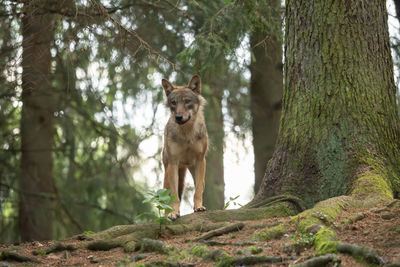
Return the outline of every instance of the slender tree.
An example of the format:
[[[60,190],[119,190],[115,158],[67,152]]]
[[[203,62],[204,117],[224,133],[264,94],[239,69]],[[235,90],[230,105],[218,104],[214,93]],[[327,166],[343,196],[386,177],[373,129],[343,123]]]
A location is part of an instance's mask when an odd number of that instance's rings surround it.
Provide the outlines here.
[[[224,137],[222,105],[223,89],[221,82],[215,75],[209,75],[208,80],[206,75],[206,80],[208,84],[205,88],[205,92],[208,96],[207,106],[205,109],[205,114],[209,138],[209,150],[207,154],[207,161],[205,185],[205,189],[203,194],[204,204],[207,209],[223,209],[225,201],[224,196],[225,196],[224,191],[225,186],[224,181],[224,164],[223,160],[224,144]]]
[[[399,20],[400,20],[400,1],[398,0],[393,0],[393,1],[395,5],[396,15]]]
[[[22,240],[40,240],[52,238],[53,204],[55,190],[52,173],[53,167],[52,155],[53,149],[53,133],[54,93],[52,89],[50,76],[51,60],[50,48],[53,36],[52,15],[40,11],[26,2],[22,22],[23,47],[22,62],[23,73],[22,78],[22,101],[23,105],[21,119],[21,166],[19,212],[19,229]],[[41,4],[43,8],[53,3],[44,0]]]
[[[271,15],[269,23],[278,25],[278,27],[273,27],[275,32],[266,29],[264,25],[256,25],[251,34],[250,39],[251,51],[253,55],[250,67],[251,75],[250,91],[251,101],[252,128],[254,156],[254,167],[255,175],[254,192],[257,193],[264,175],[267,163],[272,156],[278,132],[279,122],[281,111],[281,105],[283,86],[282,59],[281,27],[280,4],[279,0],[268,1],[267,9]]]

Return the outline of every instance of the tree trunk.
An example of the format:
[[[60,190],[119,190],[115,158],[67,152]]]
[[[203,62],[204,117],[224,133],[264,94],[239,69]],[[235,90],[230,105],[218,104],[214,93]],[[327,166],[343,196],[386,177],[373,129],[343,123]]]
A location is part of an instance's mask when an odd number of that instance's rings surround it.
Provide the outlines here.
[[[253,59],[250,66],[251,76],[250,92],[251,100],[252,130],[253,135],[254,165],[255,174],[254,193],[258,192],[261,182],[264,176],[267,163],[272,156],[278,132],[279,122],[281,111],[281,105],[283,86],[282,59],[282,44],[277,38],[257,27],[250,37],[250,42],[253,55]],[[269,1],[271,5],[279,10],[280,1]],[[279,12],[273,12],[277,21],[281,20]],[[280,36],[281,32],[275,35]]]
[[[393,0],[393,1],[395,5],[396,15],[398,20],[400,21],[400,0]]]
[[[21,192],[19,206],[19,229],[22,240],[40,240],[52,238],[52,226],[53,210],[51,197],[54,197],[55,188],[52,175],[53,117],[53,93],[51,89],[50,71],[51,63],[50,47],[53,33],[51,15],[34,13],[41,9],[27,2],[22,20],[23,49],[22,62],[23,73],[22,78],[22,103],[23,101],[21,124],[21,171],[20,186]]]
[[[253,203],[276,195],[289,194],[303,199],[308,207],[321,200],[351,192],[354,181],[364,175],[373,174],[385,181],[389,181],[393,192],[399,192],[400,186],[399,170],[400,164],[399,143],[400,145],[399,120],[396,110],[396,90],[393,78],[393,67],[390,50],[385,2],[377,0],[365,1],[326,1],[286,1],[286,17],[285,68],[282,118],[277,142],[273,157],[268,166],[266,175]]]
[[[222,105],[222,91],[217,83],[216,85],[211,78],[209,83],[211,88],[208,91],[206,87],[206,93],[209,95],[205,110],[205,114],[209,139],[209,149],[207,155],[206,175],[205,188],[203,195],[204,201],[204,206],[208,209],[214,210],[217,209],[222,209],[224,206],[224,169],[223,162],[224,140]]]

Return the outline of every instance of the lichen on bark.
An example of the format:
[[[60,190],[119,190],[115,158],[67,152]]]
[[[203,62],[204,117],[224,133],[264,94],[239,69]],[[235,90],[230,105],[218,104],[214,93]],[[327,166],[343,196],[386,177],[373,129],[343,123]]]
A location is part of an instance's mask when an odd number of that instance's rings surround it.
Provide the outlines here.
[[[288,194],[301,198],[309,208],[319,201],[336,196],[348,194],[354,187],[354,183],[365,173],[375,173],[383,178],[395,194],[400,191],[400,131],[395,99],[395,89],[387,26],[386,7],[383,1],[356,1],[350,6],[345,1],[286,1],[285,77],[285,87],[283,97],[283,107],[277,144],[260,190],[253,201],[254,203],[273,196]]]

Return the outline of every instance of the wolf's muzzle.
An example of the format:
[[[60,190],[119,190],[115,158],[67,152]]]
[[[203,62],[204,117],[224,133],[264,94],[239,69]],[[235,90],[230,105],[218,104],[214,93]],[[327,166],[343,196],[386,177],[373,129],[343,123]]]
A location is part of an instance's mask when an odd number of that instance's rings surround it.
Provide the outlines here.
[[[175,119],[176,123],[180,124],[181,125],[185,123],[190,120],[191,116],[189,115],[187,119],[184,119],[183,115],[178,115],[180,114],[176,115],[175,114]]]

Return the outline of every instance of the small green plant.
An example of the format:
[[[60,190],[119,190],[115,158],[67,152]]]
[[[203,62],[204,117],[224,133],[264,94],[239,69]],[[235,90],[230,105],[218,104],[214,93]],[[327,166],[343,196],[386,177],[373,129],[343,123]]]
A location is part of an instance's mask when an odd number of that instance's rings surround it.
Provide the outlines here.
[[[230,196],[229,201],[227,201],[224,207],[224,209],[227,209],[232,203],[234,206],[238,206],[242,207],[242,205],[241,204],[236,202],[235,200],[236,200],[241,196],[239,195],[235,196],[237,197],[231,197]]]
[[[301,233],[297,232],[292,238],[293,241],[293,245],[297,253],[299,253],[304,250],[305,250],[313,245],[315,240],[315,235],[312,233]]]
[[[171,206],[174,202],[176,198],[176,195],[170,195],[170,190],[168,189],[159,189],[158,191],[154,192],[149,192],[149,197],[144,200],[143,199],[143,203],[149,203],[151,204],[157,209],[158,213],[157,215],[153,214],[150,214],[150,218],[153,221],[159,223],[160,229],[160,233],[161,231],[161,227],[166,224],[170,222],[170,219],[165,215],[173,211],[173,209]],[[148,213],[142,213],[137,217],[141,217],[145,215],[149,215]]]
[[[261,253],[263,250],[262,248],[255,246],[251,246],[250,248],[249,246],[250,253],[253,255]]]
[[[45,250],[39,250],[38,252],[37,250],[37,255],[45,256],[47,254]]]
[[[328,216],[325,214],[319,211],[315,211],[311,213],[313,214],[312,215],[317,218],[321,220],[322,221],[326,222],[328,220]]]
[[[243,250],[238,250],[234,252],[236,253],[234,254],[239,255],[243,255],[244,254]]]
[[[95,234],[95,232],[88,230],[90,231],[85,231],[84,234],[87,235],[91,235]]]

